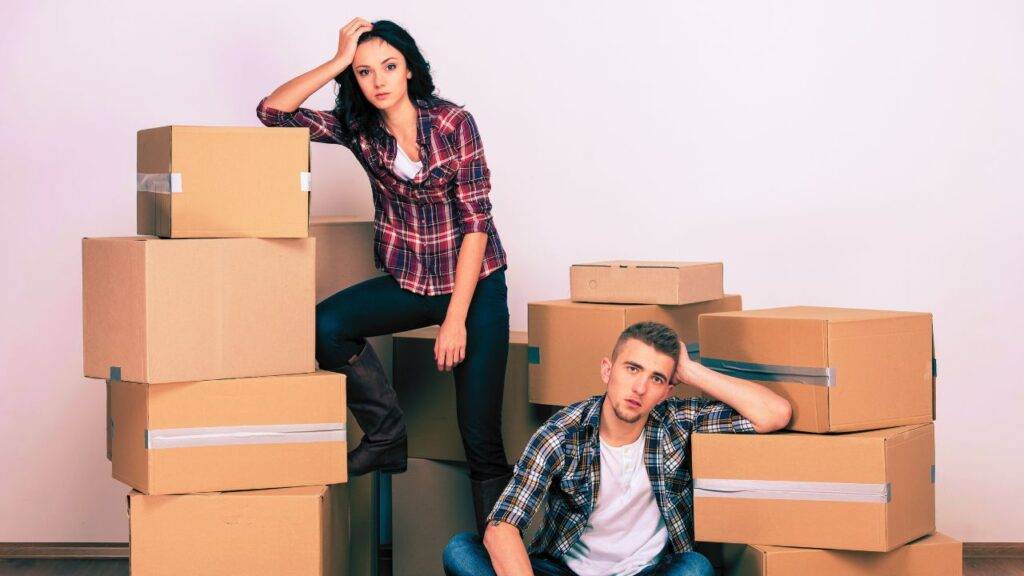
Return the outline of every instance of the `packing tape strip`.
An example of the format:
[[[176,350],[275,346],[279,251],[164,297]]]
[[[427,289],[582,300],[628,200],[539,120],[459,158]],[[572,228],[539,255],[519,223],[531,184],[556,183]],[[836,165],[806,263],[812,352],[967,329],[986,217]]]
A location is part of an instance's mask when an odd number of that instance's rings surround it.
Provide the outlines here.
[[[687,343],[686,346],[686,351],[690,359],[695,361],[699,360],[700,347],[698,343]]]
[[[311,172],[300,172],[300,190],[303,192],[310,192],[311,186]]]
[[[831,387],[836,385],[836,369],[832,367],[808,367],[762,364],[703,357],[700,360],[703,365],[720,373],[750,380],[797,382],[807,384]]]
[[[182,428],[145,430],[145,449],[155,449],[209,446],[303,443],[346,441],[346,425],[342,423],[262,425]]]
[[[182,192],[182,177],[181,173],[163,173],[155,174],[137,173],[137,191],[168,194]]]
[[[744,499],[822,501],[877,503],[888,503],[891,499],[891,483],[855,483],[753,480],[721,479],[694,479],[694,497]]]

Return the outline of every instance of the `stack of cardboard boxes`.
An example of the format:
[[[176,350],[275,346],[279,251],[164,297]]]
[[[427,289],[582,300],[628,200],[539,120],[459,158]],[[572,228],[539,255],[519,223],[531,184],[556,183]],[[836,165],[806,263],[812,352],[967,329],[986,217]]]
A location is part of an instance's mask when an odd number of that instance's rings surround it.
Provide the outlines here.
[[[530,402],[565,405],[604,391],[597,367],[622,329],[637,321],[657,321],[673,327],[687,344],[690,356],[716,371],[762,383],[788,399],[794,409],[788,431],[769,435],[695,434],[692,439],[696,539],[702,543],[735,543],[734,547],[698,546],[721,569],[735,576],[794,576],[832,572],[844,574],[960,574],[960,543],[934,532],[934,364],[930,314],[810,307],[741,311],[740,297],[722,295],[722,264],[619,261],[577,265],[571,268],[571,301],[529,303]],[[676,395],[693,396],[697,391],[681,385]]]
[[[83,239],[84,375],[107,380],[108,416],[108,452],[114,477],[134,488],[128,498],[132,574],[341,574],[347,570],[348,514],[345,384],[343,375],[315,370],[315,240],[308,237],[309,183],[309,137],[307,129],[186,127],[174,126],[138,132],[138,233],[146,236]]]

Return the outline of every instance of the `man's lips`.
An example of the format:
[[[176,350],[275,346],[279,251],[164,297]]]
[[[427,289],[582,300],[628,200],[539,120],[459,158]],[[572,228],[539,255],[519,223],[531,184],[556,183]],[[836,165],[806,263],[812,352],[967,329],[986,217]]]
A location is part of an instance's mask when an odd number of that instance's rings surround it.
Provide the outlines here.
[[[632,408],[640,408],[641,406],[640,402],[632,399],[626,399],[625,402]]]

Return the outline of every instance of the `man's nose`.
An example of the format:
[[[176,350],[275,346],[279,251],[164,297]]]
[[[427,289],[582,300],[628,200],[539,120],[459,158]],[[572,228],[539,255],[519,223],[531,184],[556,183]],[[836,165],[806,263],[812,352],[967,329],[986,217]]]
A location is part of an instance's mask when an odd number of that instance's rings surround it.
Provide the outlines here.
[[[645,392],[649,383],[649,376],[642,374],[634,380],[633,387],[633,392],[641,397]]]

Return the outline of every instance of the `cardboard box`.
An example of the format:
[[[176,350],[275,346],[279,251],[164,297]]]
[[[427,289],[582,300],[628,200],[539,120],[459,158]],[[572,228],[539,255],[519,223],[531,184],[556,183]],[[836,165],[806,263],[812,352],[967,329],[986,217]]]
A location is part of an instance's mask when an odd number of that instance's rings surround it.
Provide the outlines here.
[[[176,382],[314,372],[315,368],[314,239],[219,239],[169,240],[146,237],[88,238],[83,240],[83,287],[84,375],[88,377],[151,383]]]
[[[442,553],[449,540],[459,532],[476,532],[468,470],[465,465],[410,458],[408,469],[405,473],[393,476],[393,576],[443,576]],[[542,511],[538,510],[524,535],[525,542],[529,544],[542,526]]]
[[[936,533],[886,553],[863,552],[784,547],[761,545],[727,545],[726,552],[729,565],[728,576],[815,576],[827,574],[834,576],[963,576],[962,543],[942,534]]]
[[[743,307],[740,295],[727,295],[721,299],[679,306],[576,303],[565,300],[528,303],[529,377],[529,399],[532,403],[565,406],[603,392],[605,388],[600,378],[600,363],[603,358],[609,357],[621,332],[629,326],[639,321],[656,321],[667,325],[678,332],[693,359],[698,355],[698,316],[705,313],[739,310]],[[677,386],[676,394],[682,397],[698,395],[696,391],[686,386]]]
[[[175,494],[343,483],[347,480],[345,376],[331,372],[318,372],[314,374],[158,384],[109,381],[112,442],[112,467],[113,477],[146,494]]]
[[[343,486],[314,486],[204,494],[148,496],[133,491],[128,498],[130,533],[130,571],[133,576],[208,576],[231,574],[278,576],[337,576],[346,574],[344,561],[348,539]]]
[[[374,226],[372,218],[352,216],[321,216],[310,219],[310,236],[316,238],[316,303],[320,302],[338,292],[353,285],[385,274],[374,266]],[[392,373],[392,335],[385,335],[366,339],[373,346],[390,380]]]
[[[571,300],[577,302],[680,305],[723,298],[723,265],[719,262],[675,262],[619,260],[573,265],[570,270],[570,282]]]
[[[309,130],[305,128],[274,128],[168,126],[138,131],[137,137],[137,234],[176,238],[238,237],[299,238],[307,237],[309,212]]]
[[[704,315],[699,320],[702,364],[724,373],[761,382],[789,400],[794,409],[789,429],[810,432],[856,431],[927,422],[933,420],[933,384],[932,319],[931,314],[799,306]]]
[[[394,358],[395,388],[403,410],[408,430],[410,457],[461,462],[465,462],[466,458],[458,426],[454,377],[451,372],[438,372],[433,355],[433,348],[439,328],[432,327],[394,335]],[[551,408],[529,404],[528,395],[527,360],[527,338],[525,332],[511,332],[503,398],[502,431],[506,454],[511,463],[516,462],[532,435],[554,412]]]
[[[377,472],[349,478],[348,483],[344,485],[348,496],[349,542],[347,564],[350,576],[378,576],[379,567],[383,513],[381,500],[382,490],[382,475]],[[357,446],[364,434],[349,411],[347,428],[349,446]]]
[[[781,433],[767,435],[695,434],[692,438],[692,460],[696,540],[704,541],[887,552],[935,530],[934,428],[932,423],[880,430],[836,435]]]

